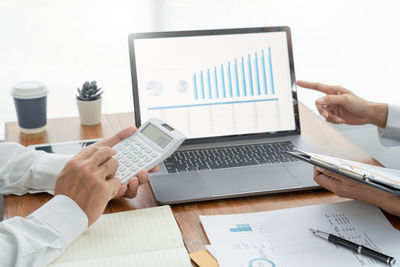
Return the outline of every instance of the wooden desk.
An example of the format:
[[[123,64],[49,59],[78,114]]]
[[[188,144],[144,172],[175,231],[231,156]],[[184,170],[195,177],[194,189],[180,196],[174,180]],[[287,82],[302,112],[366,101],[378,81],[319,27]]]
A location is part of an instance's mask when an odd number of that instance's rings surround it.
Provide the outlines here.
[[[175,205],[171,207],[181,230],[186,247],[189,252],[201,250],[209,242],[200,224],[199,215],[204,215],[238,213],[264,211],[316,204],[342,201],[346,200],[322,189],[315,190],[248,197]],[[47,131],[41,134],[32,135],[20,134],[16,123],[6,123],[6,140],[20,143],[26,145],[41,143],[97,138],[110,135],[134,123],[133,113],[103,115],[102,125],[89,127],[81,126],[78,118],[49,119]],[[349,141],[340,133],[302,105],[300,105],[302,134],[324,153],[334,154],[338,156],[368,163],[377,163],[361,150]],[[52,197],[47,194],[38,194],[32,195],[28,194],[23,196],[4,196],[4,219],[16,216],[26,216],[38,208]],[[138,196],[132,200],[124,199],[112,200],[106,208],[105,213],[115,212],[156,206],[156,201],[148,184],[139,189]],[[400,230],[400,218],[385,214],[396,228]]]

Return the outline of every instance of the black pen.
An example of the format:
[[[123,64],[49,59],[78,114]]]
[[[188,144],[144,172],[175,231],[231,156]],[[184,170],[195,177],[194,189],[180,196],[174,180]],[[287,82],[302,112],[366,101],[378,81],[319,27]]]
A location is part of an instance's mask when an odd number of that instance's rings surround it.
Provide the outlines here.
[[[317,230],[311,229],[312,228],[308,229],[314,234],[330,242],[335,244],[349,249],[358,253],[359,254],[364,255],[385,263],[391,266],[395,265],[395,258],[385,255],[379,252],[373,250],[361,245],[352,242],[337,236]]]

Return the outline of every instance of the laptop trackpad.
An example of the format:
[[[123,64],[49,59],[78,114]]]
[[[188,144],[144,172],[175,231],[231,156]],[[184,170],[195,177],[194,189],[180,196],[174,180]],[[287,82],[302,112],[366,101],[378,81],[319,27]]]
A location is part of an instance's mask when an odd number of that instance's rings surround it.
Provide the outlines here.
[[[223,195],[233,193],[240,193],[264,191],[274,191],[300,187],[300,185],[282,165],[271,165],[267,166],[258,166],[238,168],[225,169],[202,172],[207,188],[211,191],[211,195]]]

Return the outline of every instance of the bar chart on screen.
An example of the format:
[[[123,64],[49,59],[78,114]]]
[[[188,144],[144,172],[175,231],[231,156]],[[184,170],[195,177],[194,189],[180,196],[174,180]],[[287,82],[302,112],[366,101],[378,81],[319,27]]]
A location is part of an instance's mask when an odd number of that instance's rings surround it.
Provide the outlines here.
[[[271,48],[267,47],[267,56],[265,50],[257,51],[251,54],[230,60],[217,66],[212,66],[193,74],[192,80],[193,86],[193,94],[194,100],[217,99],[227,100],[236,97],[259,96],[275,96],[275,90],[271,57]]]
[[[141,118],[157,117],[169,123],[180,130],[189,138],[198,138],[214,136],[237,135],[295,129],[292,101],[289,64],[285,34],[277,34],[261,33],[256,36],[252,35],[171,38],[153,42],[145,41],[139,43],[137,49],[144,52],[138,58],[138,78]]]

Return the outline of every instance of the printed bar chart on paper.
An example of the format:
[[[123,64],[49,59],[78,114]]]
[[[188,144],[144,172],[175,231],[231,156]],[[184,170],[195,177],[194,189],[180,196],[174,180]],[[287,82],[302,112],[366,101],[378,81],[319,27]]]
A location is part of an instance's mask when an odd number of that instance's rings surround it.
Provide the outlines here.
[[[245,232],[252,231],[252,229],[249,224],[236,224],[236,227],[232,228],[229,228],[230,232]]]

